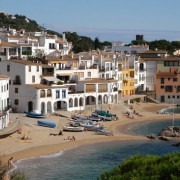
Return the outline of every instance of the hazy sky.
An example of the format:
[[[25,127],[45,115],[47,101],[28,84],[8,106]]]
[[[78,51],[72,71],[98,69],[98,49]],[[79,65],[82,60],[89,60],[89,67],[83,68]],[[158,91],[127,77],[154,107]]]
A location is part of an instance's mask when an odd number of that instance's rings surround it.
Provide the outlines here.
[[[153,40],[166,39],[171,41],[174,40],[180,40],[180,0],[50,0],[0,0],[0,11],[6,12],[13,15],[17,14],[26,16],[29,18],[37,21],[37,23],[49,29],[55,30],[61,33],[65,31],[76,32],[80,35],[85,35],[93,38],[98,37],[102,41],[106,40],[111,41],[120,41],[129,42],[134,39],[136,34],[144,34],[144,39],[149,41]]]

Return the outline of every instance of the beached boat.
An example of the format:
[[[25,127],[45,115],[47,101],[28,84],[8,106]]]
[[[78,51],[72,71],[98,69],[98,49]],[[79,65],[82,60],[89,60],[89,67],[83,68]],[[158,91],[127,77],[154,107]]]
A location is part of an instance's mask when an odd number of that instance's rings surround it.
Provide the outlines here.
[[[101,118],[102,121],[111,121],[115,118],[114,117],[110,117],[104,116],[98,114],[92,113],[91,115],[92,117],[96,117]]]
[[[169,139],[168,138],[164,136],[160,136],[159,139],[165,141],[169,141]]]
[[[25,112],[27,117],[38,118],[45,118],[45,115],[40,113],[32,112]]]
[[[38,125],[47,127],[54,128],[56,127],[56,124],[52,122],[45,121],[41,121],[39,120],[37,121]]]
[[[113,132],[109,130],[105,129],[98,129],[96,132],[97,135],[103,135],[112,136],[113,134]]]
[[[112,114],[107,111],[97,110],[94,111],[99,115],[109,117],[116,117],[116,114]]]
[[[79,127],[81,126],[77,127],[69,126],[64,125],[63,127],[63,131],[77,132],[81,132],[84,131],[84,127]]]
[[[102,130],[104,127],[103,126],[91,123],[81,123],[80,125],[82,128],[83,126],[85,130],[92,131]]]

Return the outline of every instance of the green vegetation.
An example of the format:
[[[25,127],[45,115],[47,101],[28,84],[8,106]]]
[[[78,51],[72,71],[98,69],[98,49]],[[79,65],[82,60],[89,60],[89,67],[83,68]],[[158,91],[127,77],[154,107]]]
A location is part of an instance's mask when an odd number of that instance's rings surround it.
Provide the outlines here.
[[[148,155],[144,156],[140,155],[135,155],[124,161],[124,162],[113,169],[105,172],[101,174],[98,180],[151,180],[175,180],[179,179],[180,175],[180,152],[176,152],[178,153],[167,154],[162,156],[162,157],[154,155]]]
[[[171,42],[163,39],[161,40],[157,40],[149,42],[147,41],[138,41],[134,40],[131,42],[133,45],[137,45],[140,44],[138,45],[146,44],[150,46],[148,47],[152,50],[157,50],[155,49],[162,50],[166,50],[169,54],[173,54],[174,51],[178,49],[180,49],[180,41],[173,41]]]
[[[103,50],[104,46],[111,45],[111,43],[107,41],[103,42],[100,42],[99,38],[97,37],[96,36],[95,40],[93,40],[89,37],[84,36],[80,36],[75,32],[65,32],[67,41],[72,42],[73,46],[73,49],[72,50],[76,53],[86,51],[96,50],[98,49]]]

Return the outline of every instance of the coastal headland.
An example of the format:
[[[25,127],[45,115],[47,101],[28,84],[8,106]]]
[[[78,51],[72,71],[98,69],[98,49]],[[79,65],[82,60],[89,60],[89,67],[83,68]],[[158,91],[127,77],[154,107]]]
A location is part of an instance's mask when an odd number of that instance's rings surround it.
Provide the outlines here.
[[[10,115],[10,120],[12,121],[18,118],[22,126],[22,134],[15,133],[3,139],[0,139],[0,155],[3,163],[6,164],[9,158],[13,156],[15,161],[22,159],[41,156],[51,154],[70,149],[83,145],[94,143],[110,141],[129,140],[141,140],[148,139],[144,136],[139,136],[131,135],[127,133],[127,128],[148,121],[161,121],[172,118],[172,115],[168,114],[157,114],[157,111],[169,107],[169,104],[140,103],[132,103],[133,110],[137,111],[141,116],[133,115],[134,119],[129,118],[123,115],[125,112],[130,110],[128,106],[120,105],[122,104],[107,105],[103,105],[102,108],[116,114],[119,119],[115,121],[101,122],[102,125],[109,129],[113,131],[113,136],[96,135],[94,131],[74,132],[63,132],[63,136],[51,136],[50,133],[57,133],[62,130],[62,126],[69,122],[69,118],[56,116],[50,116],[46,118],[46,119],[56,123],[57,127],[54,129],[49,128],[40,126],[37,125],[37,119],[29,118],[24,115],[26,114],[12,113]],[[82,112],[82,116],[86,116],[91,114],[93,110],[88,109]],[[75,136],[76,140],[72,141],[67,140],[67,136]],[[29,140],[21,140],[21,138],[25,133]],[[180,118],[180,114],[176,114],[174,118]]]

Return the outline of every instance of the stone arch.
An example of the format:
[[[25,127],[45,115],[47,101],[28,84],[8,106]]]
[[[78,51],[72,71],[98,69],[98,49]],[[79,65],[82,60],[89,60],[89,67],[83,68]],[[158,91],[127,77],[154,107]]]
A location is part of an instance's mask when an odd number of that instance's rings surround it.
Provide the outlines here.
[[[98,104],[102,104],[103,103],[102,99],[102,95],[99,95],[98,98]]]
[[[69,107],[73,107],[73,99],[71,97],[69,100]]]
[[[86,105],[91,105],[96,104],[96,98],[93,96],[87,96],[86,99]]]
[[[50,101],[48,101],[47,104],[47,112],[52,113],[52,105]]]
[[[45,103],[43,101],[41,104],[41,113],[44,114],[45,114]]]
[[[83,106],[84,102],[83,104],[83,99],[82,96],[79,100],[79,106]]]
[[[30,101],[28,103],[28,112],[32,112],[33,110],[33,103],[34,102]]]
[[[74,101],[74,107],[78,107],[78,98],[75,98]]]
[[[103,99],[103,103],[107,104],[108,102],[108,96],[106,95],[104,95]]]

